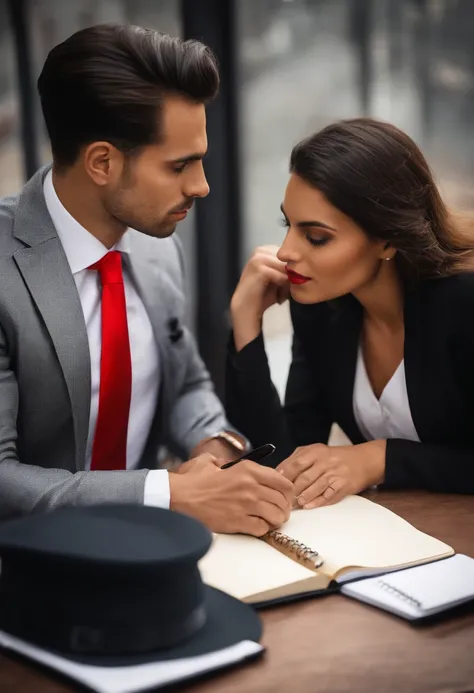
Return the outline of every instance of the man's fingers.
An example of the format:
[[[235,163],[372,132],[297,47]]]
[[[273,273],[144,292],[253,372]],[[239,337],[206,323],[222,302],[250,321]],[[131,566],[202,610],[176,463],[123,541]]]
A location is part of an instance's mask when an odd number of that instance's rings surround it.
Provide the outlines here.
[[[263,485],[280,492],[286,497],[290,504],[294,495],[294,488],[293,483],[273,468],[268,468],[253,462],[247,463],[252,466],[252,473],[258,482]]]
[[[259,517],[253,516],[248,516],[245,520],[242,531],[243,533],[255,536],[260,537],[267,533],[270,529],[269,525],[266,521]]]
[[[213,462],[217,467],[221,468],[223,465],[228,463],[229,461],[228,459],[216,457]]]
[[[273,505],[281,512],[282,516],[281,523],[287,520],[291,511],[291,500],[280,491],[261,485],[259,491],[259,499]]]
[[[252,513],[256,516],[261,518],[269,525],[271,529],[279,527],[286,521],[286,514],[283,510],[272,503],[265,500],[261,500],[256,505]]]

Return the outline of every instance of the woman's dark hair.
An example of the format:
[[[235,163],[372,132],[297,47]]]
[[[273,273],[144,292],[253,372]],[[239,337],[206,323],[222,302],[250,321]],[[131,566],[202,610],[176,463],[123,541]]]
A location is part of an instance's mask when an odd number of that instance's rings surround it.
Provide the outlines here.
[[[178,94],[198,103],[207,103],[216,96],[219,86],[219,75],[215,57],[207,46],[195,40],[184,41],[152,30],[130,25],[103,24],[80,30],[50,51],[38,81],[38,87],[44,116],[51,143],[55,165],[61,167],[73,165],[82,147],[95,141],[106,140],[127,154],[160,140],[158,113],[166,94]]]
[[[445,276],[474,268],[474,235],[470,221],[463,227],[462,220],[448,211],[440,195],[429,167],[421,151],[411,138],[393,125],[367,118],[360,118],[338,122],[328,126],[295,146],[290,158],[290,170],[323,193],[329,202],[353,220],[372,238],[384,241],[397,250],[396,260],[402,279],[411,283],[427,278]]]

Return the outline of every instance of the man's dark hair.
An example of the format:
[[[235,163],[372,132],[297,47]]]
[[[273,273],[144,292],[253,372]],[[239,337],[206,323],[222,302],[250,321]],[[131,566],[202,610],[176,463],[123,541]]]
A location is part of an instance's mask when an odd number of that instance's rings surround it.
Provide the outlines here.
[[[197,103],[207,103],[217,96],[219,85],[218,67],[212,51],[202,43],[192,40],[184,41],[156,31],[130,25],[102,24],[78,31],[49,53],[38,81],[38,87],[44,116],[51,143],[54,162],[57,167],[67,167],[75,162],[82,147],[96,141],[107,141],[125,153],[137,151],[142,147],[160,140],[158,113],[167,94],[181,95]]]

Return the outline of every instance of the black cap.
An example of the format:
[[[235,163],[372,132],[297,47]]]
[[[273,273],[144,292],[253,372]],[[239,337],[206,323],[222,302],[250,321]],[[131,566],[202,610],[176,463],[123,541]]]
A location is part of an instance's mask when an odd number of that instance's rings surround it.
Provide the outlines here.
[[[11,521],[0,526],[0,555],[2,562],[0,581],[0,629],[29,642],[77,661],[112,666],[193,656],[218,650],[244,640],[258,641],[262,631],[257,614],[249,607],[229,596],[202,583],[197,563],[210,547],[211,535],[205,527],[190,517],[166,510],[144,506],[104,505],[75,508],[68,507]]]

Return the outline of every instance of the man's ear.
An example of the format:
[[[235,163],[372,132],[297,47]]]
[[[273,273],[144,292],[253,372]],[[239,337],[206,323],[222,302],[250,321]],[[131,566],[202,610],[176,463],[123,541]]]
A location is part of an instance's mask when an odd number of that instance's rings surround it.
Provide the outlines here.
[[[87,174],[96,185],[104,186],[120,177],[123,169],[123,154],[115,147],[108,142],[102,141],[92,143],[85,148],[84,153],[84,166]]]

